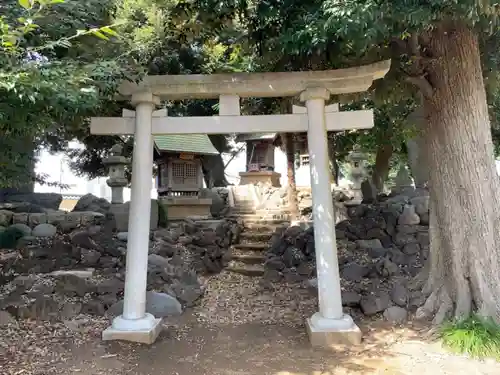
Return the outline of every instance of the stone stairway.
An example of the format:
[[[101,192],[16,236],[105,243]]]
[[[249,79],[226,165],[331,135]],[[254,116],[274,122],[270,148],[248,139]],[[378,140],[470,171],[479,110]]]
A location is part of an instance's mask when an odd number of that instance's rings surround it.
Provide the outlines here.
[[[262,276],[264,273],[264,265],[266,258],[266,253],[272,236],[277,227],[289,224],[290,220],[289,213],[281,208],[260,210],[255,208],[255,203],[253,199],[246,195],[235,195],[235,203],[230,216],[239,220],[243,225],[243,230],[240,236],[240,242],[232,247],[231,261],[227,269],[231,272],[242,274],[248,276]]]

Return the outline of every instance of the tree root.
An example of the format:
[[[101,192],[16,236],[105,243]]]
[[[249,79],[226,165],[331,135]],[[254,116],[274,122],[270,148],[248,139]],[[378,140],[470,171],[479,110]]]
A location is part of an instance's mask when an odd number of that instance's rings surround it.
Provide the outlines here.
[[[449,293],[445,287],[441,286],[432,292],[427,299],[423,306],[417,309],[416,316],[417,319],[429,319],[434,317],[432,323],[436,325],[442,324],[450,315],[453,311],[454,305]]]

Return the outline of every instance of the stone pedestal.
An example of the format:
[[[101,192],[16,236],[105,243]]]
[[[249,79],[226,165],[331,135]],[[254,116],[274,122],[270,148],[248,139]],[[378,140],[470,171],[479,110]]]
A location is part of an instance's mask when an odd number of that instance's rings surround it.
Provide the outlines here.
[[[138,320],[138,323],[144,323],[143,326],[130,323],[130,320],[118,317],[113,321],[113,325],[102,332],[102,338],[104,341],[111,340],[121,340],[135,342],[137,343],[150,344],[154,343],[162,329],[161,318],[155,318],[153,315],[146,313],[144,318]]]
[[[269,184],[274,187],[281,187],[280,180],[281,174],[273,171],[257,171],[253,172],[240,172],[240,185],[245,185],[261,183],[265,184]]]
[[[116,231],[121,232],[126,232],[129,230],[130,208],[130,202],[127,202],[123,204],[112,204],[110,208],[110,212],[114,215],[115,223],[115,227]],[[151,199],[150,222],[149,226],[150,230],[154,230],[158,229],[159,220],[159,216],[158,201],[154,199]]]
[[[306,328],[312,346],[332,349],[344,345],[359,345],[362,340],[362,333],[358,326],[354,324],[352,320],[348,315],[344,315],[344,319],[336,320],[336,322],[343,323],[336,326],[322,326],[321,322],[321,318],[316,322],[313,314],[313,317],[306,319]]]
[[[212,203],[212,199],[204,198],[206,199],[196,198],[182,198],[167,197],[159,199],[158,203],[165,208],[168,221],[175,220],[182,220],[190,217],[194,217],[200,219],[205,219],[211,217],[210,210]]]

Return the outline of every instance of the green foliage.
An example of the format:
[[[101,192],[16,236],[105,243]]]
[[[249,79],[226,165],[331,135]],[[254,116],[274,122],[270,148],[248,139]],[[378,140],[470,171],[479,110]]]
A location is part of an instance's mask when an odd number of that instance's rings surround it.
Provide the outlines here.
[[[492,358],[500,360],[500,327],[493,320],[484,318],[477,316],[471,316],[469,318],[448,323],[442,326],[440,332],[440,336],[445,346],[454,352],[468,355],[475,358]]]
[[[19,240],[24,236],[24,233],[19,229],[14,227],[10,227],[8,228],[2,232],[0,232],[0,249],[15,249]]]
[[[92,38],[96,47],[96,37],[103,39],[115,38],[117,34],[108,26],[96,21],[96,9],[101,16],[103,8],[99,7],[84,11],[80,2],[74,0],[65,2],[58,0],[14,1],[10,0],[0,6],[6,10],[0,20],[0,130],[3,146],[0,150],[0,164],[5,166],[0,173],[0,186],[16,187],[42,178],[32,175],[36,148],[66,141],[61,130],[75,128],[84,123],[85,118],[99,109],[103,99],[114,94],[116,84],[123,77],[124,72],[117,60],[102,58],[97,47],[92,50],[85,47],[91,43],[87,38]],[[19,139],[25,140],[24,147],[14,147]],[[96,5],[97,1],[87,1],[85,5]],[[88,29],[87,24],[97,25]]]

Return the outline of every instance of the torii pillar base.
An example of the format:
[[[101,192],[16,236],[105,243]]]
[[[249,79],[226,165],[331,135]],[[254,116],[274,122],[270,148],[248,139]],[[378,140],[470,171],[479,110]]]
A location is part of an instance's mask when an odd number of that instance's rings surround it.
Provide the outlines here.
[[[128,325],[126,320],[120,317],[114,318],[120,322],[114,322],[114,324],[105,330],[102,333],[102,338],[104,341],[111,340],[120,340],[146,344],[153,344],[156,340],[162,330],[162,318],[155,318],[150,314],[146,314],[145,318],[141,320],[147,323],[140,327],[133,323]]]
[[[345,315],[343,319],[331,321],[328,319],[320,318],[318,322],[317,315],[319,314],[317,313],[306,320],[306,327],[310,342],[313,347],[328,349],[337,349],[342,346],[353,346],[361,344],[362,340],[362,332],[349,316]],[[328,324],[321,324],[323,320]]]

